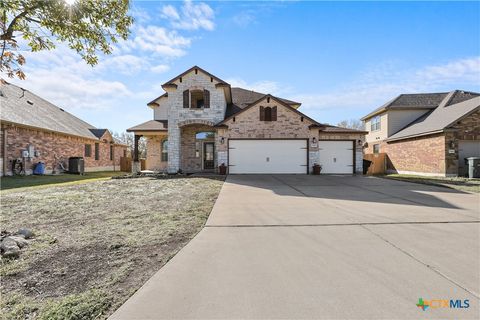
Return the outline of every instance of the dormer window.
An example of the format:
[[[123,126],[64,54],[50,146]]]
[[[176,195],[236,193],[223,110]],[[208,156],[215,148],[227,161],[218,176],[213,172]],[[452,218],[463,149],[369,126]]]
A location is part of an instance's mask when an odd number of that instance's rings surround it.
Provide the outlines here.
[[[196,109],[209,108],[210,106],[210,92],[207,90],[200,90],[196,89],[194,90],[185,90],[183,93],[183,107],[186,108]]]

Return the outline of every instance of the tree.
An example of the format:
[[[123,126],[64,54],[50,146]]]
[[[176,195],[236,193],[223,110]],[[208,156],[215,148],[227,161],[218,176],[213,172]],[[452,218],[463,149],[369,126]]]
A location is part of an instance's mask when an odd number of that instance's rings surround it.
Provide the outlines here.
[[[345,128],[347,128],[359,130],[364,130],[364,124],[359,120],[355,119],[351,119],[349,120],[344,120],[338,123],[337,126]]]
[[[118,142],[128,145],[131,153],[131,157],[133,158],[134,146],[134,134],[132,133],[123,132],[119,134],[120,133],[112,133],[112,131],[110,131],[115,140]],[[146,158],[147,148],[147,142],[146,140],[143,136],[139,141],[138,148],[139,146],[139,158]]]
[[[98,53],[110,54],[112,50],[112,44],[121,39],[126,40],[129,34],[129,28],[133,22],[133,18],[128,15],[129,0],[0,0],[0,39],[1,45],[0,72],[4,72],[11,78],[16,77],[26,79],[21,67],[26,63],[24,56],[19,53],[20,46],[17,40],[20,36],[25,42],[30,52],[55,49],[54,39],[66,43],[69,47],[77,52],[88,64],[93,66],[98,63]]]

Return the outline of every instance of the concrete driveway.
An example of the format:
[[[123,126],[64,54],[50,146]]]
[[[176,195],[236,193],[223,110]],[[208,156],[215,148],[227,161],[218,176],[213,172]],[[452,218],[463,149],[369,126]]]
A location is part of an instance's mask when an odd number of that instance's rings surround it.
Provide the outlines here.
[[[269,318],[296,319],[303,318],[320,319],[403,319],[424,318],[479,319],[480,285],[480,196],[443,188],[375,178],[343,176],[255,175],[240,175],[227,178],[205,228],[113,315],[111,319],[161,319],[184,318],[221,319]],[[424,311],[415,305],[420,297],[425,300],[438,299],[469,300],[470,308],[430,308]]]

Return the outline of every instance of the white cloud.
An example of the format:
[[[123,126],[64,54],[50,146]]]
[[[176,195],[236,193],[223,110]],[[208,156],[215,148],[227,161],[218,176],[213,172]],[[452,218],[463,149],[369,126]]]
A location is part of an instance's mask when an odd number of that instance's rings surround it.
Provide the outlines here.
[[[232,78],[224,80],[228,83],[233,87],[240,87],[244,89],[247,89],[267,94],[278,95],[288,93],[289,89],[281,86],[278,82],[272,81],[267,80],[250,83],[240,78]]]
[[[149,53],[154,53],[168,58],[184,56],[186,53],[185,49],[189,47],[192,39],[181,36],[177,31],[173,30],[170,31],[162,27],[161,27],[151,25],[146,27],[142,26],[138,27],[135,31],[135,34],[132,39],[120,43],[120,50],[131,53],[141,51]]]
[[[150,71],[151,71],[155,73],[164,73],[170,70],[170,66],[169,66],[165,64],[160,64],[151,68]]]
[[[377,107],[400,94],[405,93],[447,91],[465,88],[457,86],[480,86],[480,57],[473,57],[448,62],[444,64],[423,67],[418,70],[397,69],[390,65],[386,67],[382,65],[365,73],[355,81],[344,85],[330,92],[322,93],[302,93],[292,96],[293,100],[303,102],[303,109],[321,109]]]
[[[237,25],[243,28],[244,28],[251,24],[256,20],[255,16],[252,12],[248,11],[243,11],[245,12],[240,12],[240,13],[234,16],[233,15],[232,21]]]
[[[177,29],[192,30],[204,29],[210,31],[214,30],[215,26],[214,19],[215,15],[213,9],[207,4],[202,2],[194,4],[191,0],[186,0],[181,8],[181,12],[171,5],[165,5],[161,11],[161,17],[168,20],[173,28]]]

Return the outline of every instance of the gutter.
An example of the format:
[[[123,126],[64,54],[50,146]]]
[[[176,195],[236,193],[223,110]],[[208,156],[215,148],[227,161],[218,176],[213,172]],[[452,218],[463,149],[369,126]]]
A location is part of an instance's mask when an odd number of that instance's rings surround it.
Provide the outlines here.
[[[387,142],[391,142],[408,139],[418,137],[430,135],[439,133],[443,133],[445,130],[446,129],[442,129],[440,130],[439,130],[427,132],[416,134],[400,137],[396,138],[392,138],[386,139]]]

